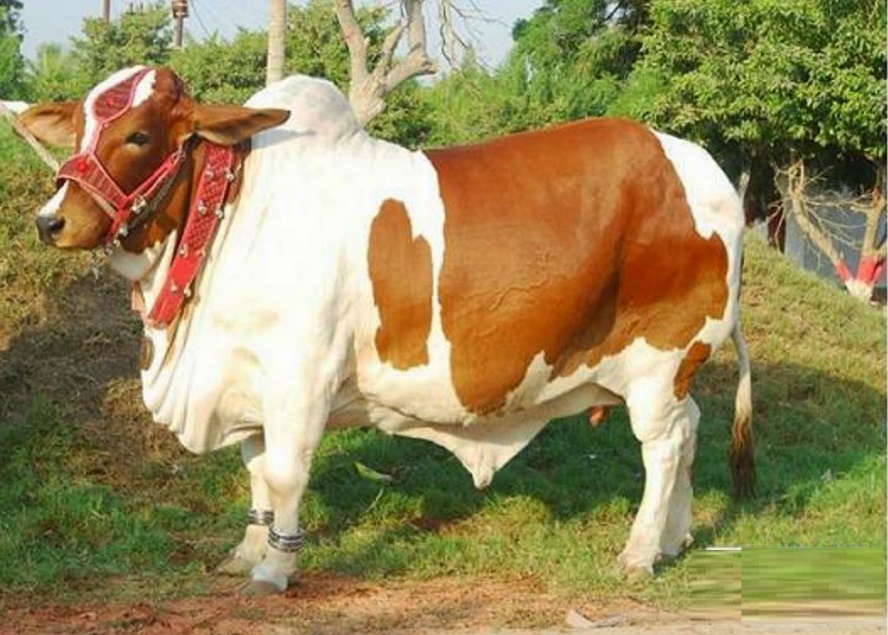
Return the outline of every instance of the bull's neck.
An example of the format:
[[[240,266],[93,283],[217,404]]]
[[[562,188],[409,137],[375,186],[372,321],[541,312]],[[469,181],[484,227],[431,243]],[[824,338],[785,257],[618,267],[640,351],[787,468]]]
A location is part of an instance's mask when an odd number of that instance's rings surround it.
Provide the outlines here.
[[[237,197],[240,183],[240,169],[249,151],[249,143],[234,148],[234,155],[219,154],[218,148],[211,150],[202,142],[194,146],[172,188],[166,204],[162,203],[140,233],[110,258],[112,267],[134,282],[133,301],[134,307],[146,322],[167,324],[177,319],[177,315],[191,299],[191,283],[195,275],[199,276],[203,261],[211,246],[214,232],[212,228],[217,222],[214,210],[209,210],[208,205],[217,206],[221,217],[223,206]],[[216,194],[222,199],[204,198],[201,182],[227,183],[221,191],[216,185]],[[220,155],[224,165],[224,172],[220,172]],[[178,284],[184,274],[187,282]],[[192,219],[196,224],[189,230]]]
[[[109,255],[108,262],[112,269],[129,280],[141,286],[143,292],[148,292],[154,280],[162,281],[164,277],[156,275],[164,260],[170,260],[163,255],[173,250],[186,220],[195,194],[193,185],[195,180],[195,175],[201,174],[205,161],[205,152],[202,144],[198,144],[188,152],[181,168],[164,200],[160,201],[149,220],[130,233],[120,246]]]

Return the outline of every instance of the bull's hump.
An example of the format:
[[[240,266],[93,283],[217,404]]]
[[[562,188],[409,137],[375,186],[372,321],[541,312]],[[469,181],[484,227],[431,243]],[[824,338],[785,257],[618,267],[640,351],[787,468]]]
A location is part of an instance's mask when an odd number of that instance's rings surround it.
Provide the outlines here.
[[[644,126],[621,120],[601,119],[502,138],[488,143],[426,153],[437,174],[445,212],[443,261],[437,288],[443,332],[451,347],[450,369],[455,392],[468,411],[487,413],[503,409],[511,392],[520,386],[533,360],[541,354],[553,377],[571,375],[581,364],[592,368],[606,355],[616,355],[640,337],[661,350],[686,347],[709,318],[722,318],[727,300],[727,256],[724,244],[715,235],[706,240],[697,232],[681,181],[655,135]]]

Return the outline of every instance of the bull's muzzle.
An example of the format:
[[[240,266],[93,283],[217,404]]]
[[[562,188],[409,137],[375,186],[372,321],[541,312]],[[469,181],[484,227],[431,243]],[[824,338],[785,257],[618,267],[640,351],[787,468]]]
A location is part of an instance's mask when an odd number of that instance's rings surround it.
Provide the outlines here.
[[[65,224],[64,218],[58,216],[54,215],[38,216],[36,222],[40,240],[46,244],[50,245],[54,245],[58,236]]]

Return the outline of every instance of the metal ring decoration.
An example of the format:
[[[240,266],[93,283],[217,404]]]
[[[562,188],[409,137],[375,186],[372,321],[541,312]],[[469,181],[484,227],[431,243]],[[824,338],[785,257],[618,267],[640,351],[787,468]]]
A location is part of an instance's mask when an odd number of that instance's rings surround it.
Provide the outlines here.
[[[274,512],[271,510],[250,509],[248,513],[248,524],[252,525],[271,526],[274,519]]]
[[[304,533],[300,528],[296,533],[290,534],[286,534],[278,533],[272,525],[269,529],[268,540],[268,545],[280,551],[287,553],[291,553],[299,551],[304,541]]]

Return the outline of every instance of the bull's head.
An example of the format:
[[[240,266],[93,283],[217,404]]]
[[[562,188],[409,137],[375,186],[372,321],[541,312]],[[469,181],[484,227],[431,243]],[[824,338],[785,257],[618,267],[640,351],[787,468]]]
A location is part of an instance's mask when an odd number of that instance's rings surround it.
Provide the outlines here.
[[[119,71],[91,90],[83,102],[64,102],[35,105],[21,115],[22,122],[39,139],[47,144],[73,147],[76,153],[60,167],[57,177],[59,190],[38,214],[37,225],[42,242],[62,248],[87,249],[118,243],[126,251],[138,253],[161,240],[180,225],[187,211],[193,176],[201,163],[201,139],[228,146],[244,142],[257,132],[281,124],[288,116],[288,111],[198,104],[190,98],[182,81],[171,69],[136,67]]]

